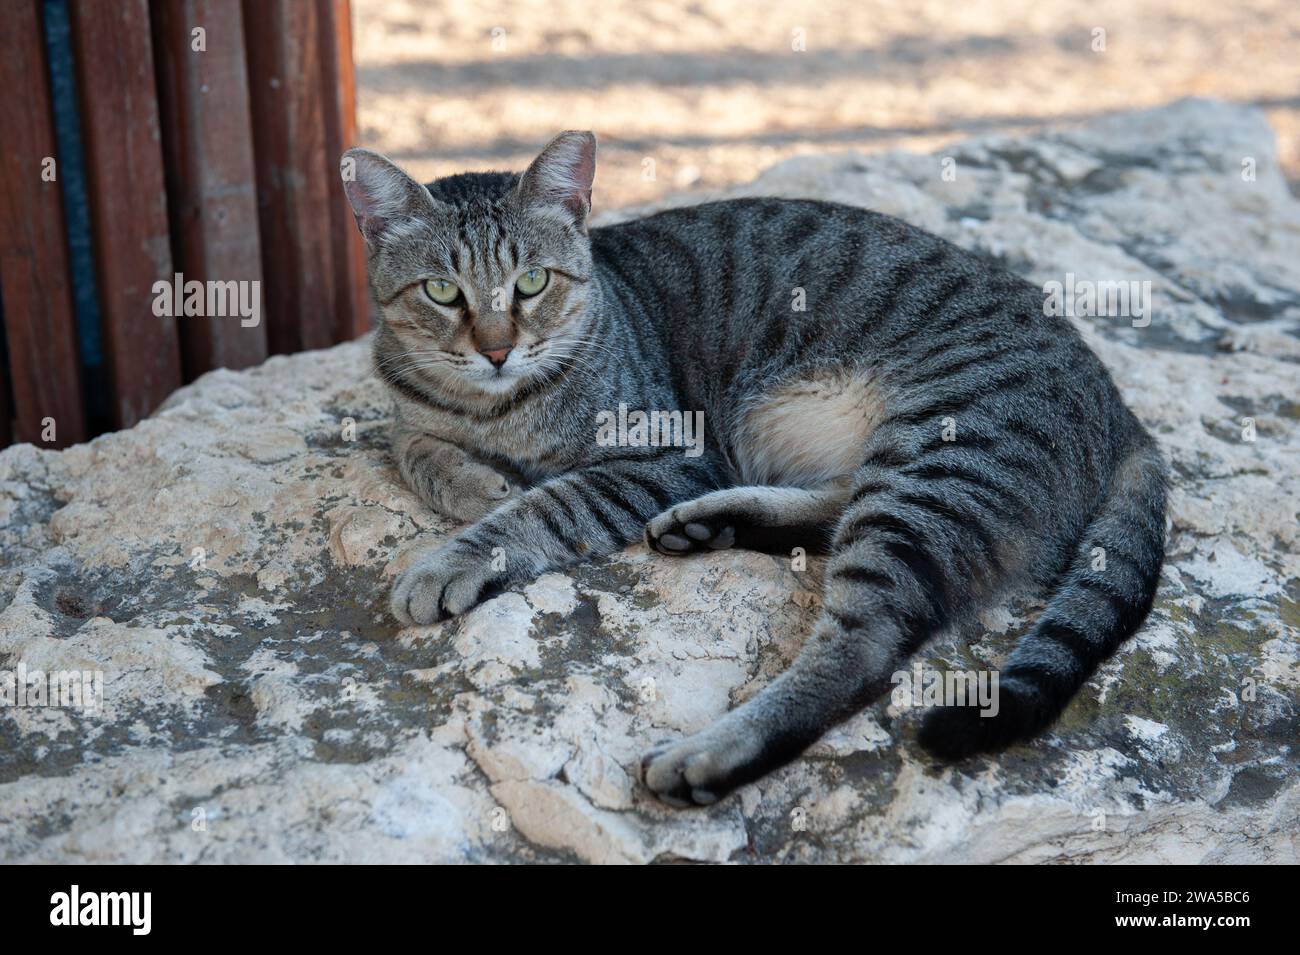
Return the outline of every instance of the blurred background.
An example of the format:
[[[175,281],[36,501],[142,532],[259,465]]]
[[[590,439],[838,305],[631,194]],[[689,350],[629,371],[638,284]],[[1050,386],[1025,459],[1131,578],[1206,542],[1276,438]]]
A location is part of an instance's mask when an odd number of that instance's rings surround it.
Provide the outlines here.
[[[0,256],[0,449],[17,440],[59,448],[144,419],[180,386],[215,368],[249,368],[276,354],[324,347],[365,334],[372,322],[362,246],[339,181],[338,156],[357,143],[382,151],[425,180],[463,170],[521,169],[559,129],[591,128],[602,145],[593,201],[598,211],[730,187],[793,155],[839,151],[932,150],[976,134],[1012,134],[1202,96],[1262,108],[1277,134],[1280,163],[1294,193],[1300,190],[1300,1],[1268,0],[1229,4],[1170,0],[1104,0],[1084,5],[1054,0],[785,0],[443,0],[4,0],[5,24],[0,36]],[[179,288],[212,292],[231,283],[257,299],[256,316],[180,305]]]
[[[671,192],[712,189],[747,180],[780,159],[801,153],[899,148],[928,152],[949,141],[986,131],[1021,132],[1050,124],[1161,104],[1195,94],[1257,105],[1265,110],[1278,136],[1280,157],[1294,193],[1300,183],[1300,7],[1296,0],[1215,3],[1202,0],[1106,0],[1082,4],[1053,0],[893,0],[817,0],[810,2],[591,0],[353,0],[360,139],[426,179],[457,171],[522,168],[543,143],[561,128],[591,128],[599,134],[602,151],[594,203],[605,208],[649,200]],[[654,158],[654,179],[645,176],[645,158]]]

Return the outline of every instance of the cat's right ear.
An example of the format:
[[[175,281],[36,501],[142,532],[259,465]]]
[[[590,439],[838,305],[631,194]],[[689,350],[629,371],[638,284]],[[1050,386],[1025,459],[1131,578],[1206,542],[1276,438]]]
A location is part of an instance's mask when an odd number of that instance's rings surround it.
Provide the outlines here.
[[[345,151],[339,163],[345,191],[361,233],[368,242],[373,242],[396,221],[435,213],[437,204],[424,186],[414,180],[384,156],[364,148],[353,148]]]

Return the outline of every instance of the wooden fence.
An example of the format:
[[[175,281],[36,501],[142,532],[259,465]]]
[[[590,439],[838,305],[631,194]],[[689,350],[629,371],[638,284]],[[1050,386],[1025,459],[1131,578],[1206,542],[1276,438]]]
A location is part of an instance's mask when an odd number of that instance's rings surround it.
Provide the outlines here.
[[[57,448],[139,421],[179,385],[215,367],[248,367],[272,354],[326,346],[364,334],[370,323],[363,250],[339,182],[338,157],[356,138],[349,0],[7,0],[0,50],[0,304],[3,308],[0,396],[0,447],[19,440]],[[224,314],[175,314],[197,287],[192,310]],[[160,301],[160,289],[171,290],[171,303]]]

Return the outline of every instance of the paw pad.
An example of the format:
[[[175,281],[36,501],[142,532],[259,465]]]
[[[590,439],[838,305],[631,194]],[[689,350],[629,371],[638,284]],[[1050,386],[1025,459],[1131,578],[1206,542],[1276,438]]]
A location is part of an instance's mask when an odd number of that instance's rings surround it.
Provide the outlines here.
[[[661,553],[675,556],[693,552],[728,549],[735,543],[735,528],[729,525],[714,526],[701,520],[680,520],[675,512],[668,512],[652,520],[646,527],[646,539],[648,546]]]

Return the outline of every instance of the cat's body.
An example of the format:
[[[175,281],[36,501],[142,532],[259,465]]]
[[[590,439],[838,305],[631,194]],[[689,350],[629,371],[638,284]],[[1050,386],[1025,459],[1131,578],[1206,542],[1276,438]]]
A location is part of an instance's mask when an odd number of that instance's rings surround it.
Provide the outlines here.
[[[1007,587],[1052,584],[1055,595],[1001,672],[998,716],[963,707],[935,710],[922,728],[922,742],[945,757],[1006,746],[1049,725],[1094,668],[1146,617],[1164,552],[1164,471],[1154,444],[1122,402],[1107,373],[1064,318],[1045,316],[1041,290],[974,255],[892,218],[857,208],[810,201],[751,199],[705,204],[585,232],[594,151],[589,136],[565,133],[523,176],[453,177],[418,194],[375,156],[366,195],[349,190],[372,249],[372,281],[386,316],[376,338],[376,365],[398,400],[393,447],[406,480],[437,510],[477,523],[398,578],[393,607],[401,621],[426,623],[468,609],[487,591],[645,539],[664,555],[740,545],[779,553],[829,551],[823,613],[793,668],[708,730],[650,753],[643,766],[647,785],[668,801],[705,803],[783,763],[879,694],[925,638],[972,615]],[[597,441],[598,415],[620,407],[649,412],[704,412],[704,453],[692,457],[681,447],[608,446]],[[461,284],[460,312],[409,290],[433,263]],[[486,305],[521,268],[550,270],[544,291]],[[420,334],[431,334],[438,348],[420,348]]]

